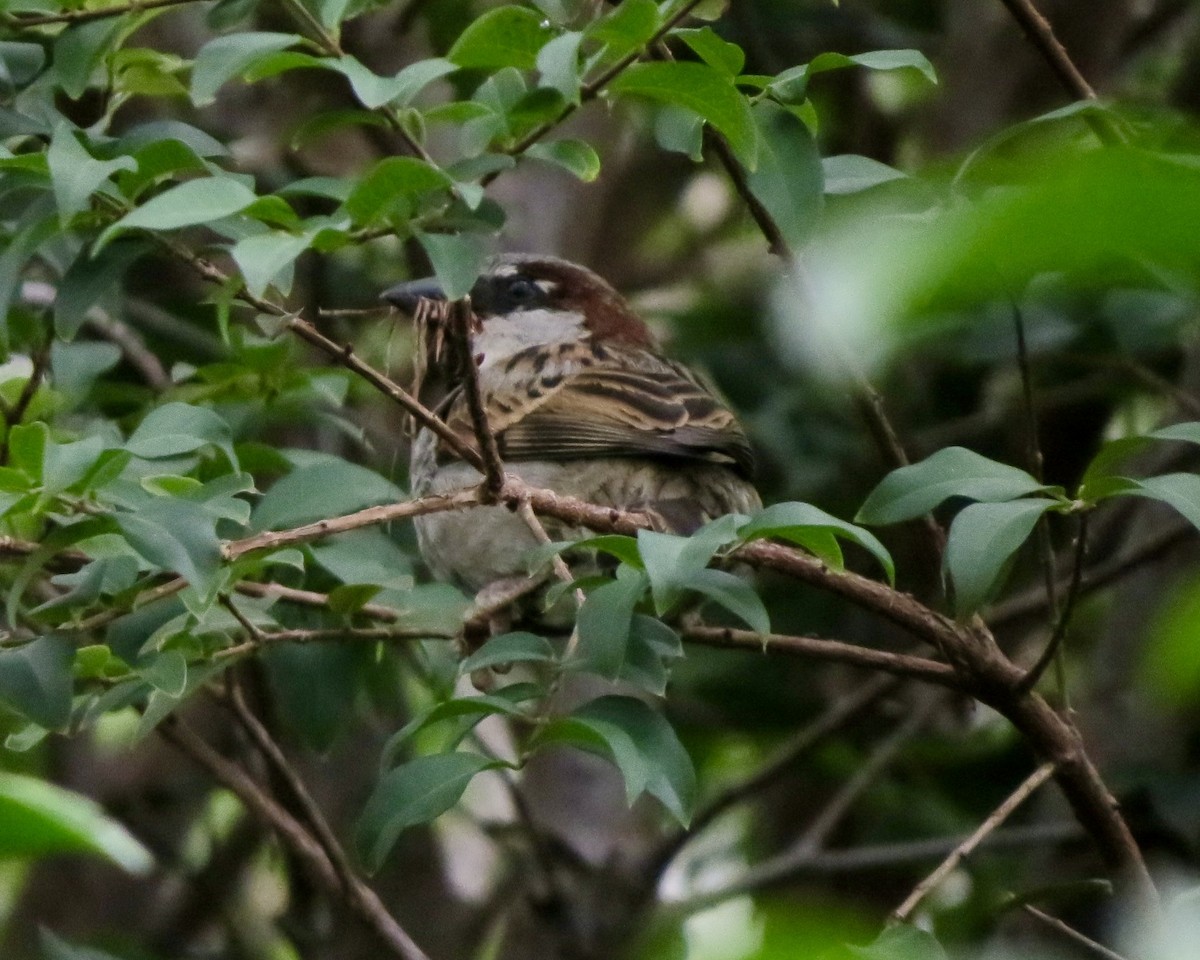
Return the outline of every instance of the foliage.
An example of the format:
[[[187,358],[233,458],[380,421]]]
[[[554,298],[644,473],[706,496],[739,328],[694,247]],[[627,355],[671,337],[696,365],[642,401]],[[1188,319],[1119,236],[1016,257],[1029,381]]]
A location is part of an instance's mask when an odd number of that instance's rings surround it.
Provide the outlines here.
[[[995,708],[1014,725],[913,748],[855,830],[862,843],[968,831],[1001,800],[1028,765],[1013,730],[1044,754],[1031,711],[1069,700],[1062,656],[1055,689],[1039,679],[1081,603],[1089,524],[1161,503],[1200,528],[1199,405],[1170,380],[1188,349],[1199,258],[1200,156],[1194,131],[1180,117],[1086,102],[1010,124],[961,161],[906,172],[855,152],[821,156],[838,135],[835,85],[901,90],[915,104],[939,79],[917,49],[821,50],[768,71],[719,4],[672,1],[392,4],[369,0],[8,2],[0,15],[0,317],[0,509],[6,597],[0,668],[4,764],[42,777],[0,772],[1,843],[10,858],[88,851],[133,871],[150,866],[145,848],[87,801],[50,783],[50,745],[117,742],[141,756],[156,733],[181,746],[208,701],[224,704],[274,773],[267,787],[189,751],[247,809],[285,837],[294,823],[353,915],[372,917],[355,870],[383,874],[419,835],[453,843],[462,820],[523,837],[493,853],[557,876],[571,870],[623,890],[589,956],[637,949],[638,918],[655,903],[654,883],[563,860],[521,799],[507,825],[489,821],[477,796],[521,790],[555,764],[607,763],[645,837],[636,868],[654,879],[719,812],[720,785],[773,767],[769,747],[813,712],[818,684],[797,683],[777,651],[803,648],[819,659],[945,682]],[[763,329],[737,331],[723,292],[711,292],[680,345],[710,365],[741,404],[767,459],[762,512],[718,518],[688,537],[619,526],[531,552],[531,572],[596,555],[586,575],[552,590],[547,607],[581,598],[573,631],[503,631],[455,658],[450,648],[471,600],[451,586],[424,583],[410,532],[386,510],[409,497],[396,473],[396,392],[420,347],[352,318],[375,311],[374,292],[428,266],[453,297],[467,293],[495,243],[519,230],[518,203],[490,185],[498,179],[572,177],[596,190],[623,162],[618,138],[668,163],[718,164],[753,217],[723,217],[704,242],[783,255]],[[1021,423],[1022,442],[938,443],[915,461],[863,467],[862,430],[817,407],[832,381],[862,393],[861,372],[886,382],[919,363],[984,406],[983,378],[1017,396],[1001,417]],[[1040,666],[1001,690],[943,646],[917,666],[829,603],[835,595],[912,631],[913,609],[928,615],[927,642],[1000,630],[1004,603],[1044,576],[1060,586],[1037,611],[1043,634],[1002,663]],[[971,915],[948,901],[927,907],[935,932],[893,925],[866,946],[856,918],[820,946],[868,958],[950,956],[941,942],[984,944],[995,932],[1000,892],[1042,878],[999,868],[981,873]],[[1031,354],[1047,386],[1073,353],[1142,372],[1141,389],[1104,392],[1092,428],[1067,458],[1039,448]],[[352,786],[354,862],[345,864],[246,701],[245,690],[293,748],[321,755],[353,742],[373,780]],[[1173,709],[1193,709],[1198,686],[1193,584],[1161,614],[1139,684]],[[534,954],[512,934],[498,898],[481,909],[465,957]],[[1198,783],[1190,771],[1131,783],[1168,824]],[[767,663],[754,677],[700,651],[696,616]],[[812,761],[828,783],[874,761],[851,737]],[[734,831],[720,875],[797,828]],[[825,590],[816,602],[740,569],[772,561]],[[674,249],[675,213],[654,209],[662,231],[627,211],[648,255]],[[929,773],[943,762],[976,763],[989,774],[959,797]],[[685,914],[706,898],[702,855],[678,866]],[[368,36],[416,19],[428,38],[383,51]],[[715,955],[668,916],[668,938],[690,958]],[[934,560],[916,544],[916,520],[946,527]],[[878,929],[888,889],[852,903]],[[105,956],[47,934],[47,956]],[[952,426],[966,401],[933,392],[932,406]],[[810,636],[840,630],[874,660]],[[1089,652],[1076,651],[1072,687],[1090,686]],[[783,956],[775,934],[738,956]],[[256,955],[285,955],[283,923]],[[436,896],[425,892],[396,913],[419,915]],[[294,895],[295,865],[273,866]],[[679,166],[695,184],[715,168]],[[1063,865],[1063,883],[1097,865]],[[323,523],[351,516],[333,537]]]

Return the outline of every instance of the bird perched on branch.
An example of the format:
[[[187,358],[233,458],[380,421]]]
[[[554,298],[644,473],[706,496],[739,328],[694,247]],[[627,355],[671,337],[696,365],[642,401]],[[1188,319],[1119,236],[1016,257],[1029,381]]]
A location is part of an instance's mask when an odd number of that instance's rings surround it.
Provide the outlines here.
[[[470,350],[477,372],[480,399],[505,470],[530,484],[597,504],[646,512],[666,531],[687,534],[718,515],[756,510],[761,504],[751,481],[754,455],[734,414],[693,372],[663,356],[645,323],[607,282],[582,266],[547,256],[504,255],[494,259],[469,293],[473,314]],[[473,590],[524,573],[523,555],[538,542],[528,524],[503,505],[420,516],[415,521],[421,553],[435,576]],[[411,468],[412,491],[421,496],[477,486],[483,477],[424,426],[414,439]],[[428,373],[440,376],[447,391],[435,410],[469,446],[477,446],[464,378],[473,374],[465,359],[442,347],[454,342],[442,331],[432,331]],[[422,300],[446,300],[434,280],[419,280],[392,287],[382,297],[414,316]],[[548,523],[551,537],[567,540],[572,533]]]

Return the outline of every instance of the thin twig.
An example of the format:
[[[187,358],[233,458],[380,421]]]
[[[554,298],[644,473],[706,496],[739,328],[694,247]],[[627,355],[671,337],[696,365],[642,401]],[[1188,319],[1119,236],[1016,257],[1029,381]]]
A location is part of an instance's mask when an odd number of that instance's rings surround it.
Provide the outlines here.
[[[1030,668],[1022,682],[1022,689],[1030,689],[1035,686],[1047,667],[1052,662],[1058,663],[1061,671],[1061,650],[1080,591],[1084,562],[1087,546],[1087,513],[1082,511],[1078,515],[1073,568],[1063,606],[1057,617],[1050,639],[1035,664]],[[1060,692],[1065,698],[1066,690],[1060,675]]]
[[[1076,99],[1094,100],[1097,96],[1094,90],[1073,62],[1065,48],[1056,36],[1050,23],[1036,8],[1031,0],[1001,0],[1031,42],[1040,52],[1062,84]]]
[[[685,916],[705,910],[730,899],[798,879],[822,876],[842,876],[874,870],[891,870],[944,857],[964,840],[962,835],[856,846],[844,849],[815,851],[808,858],[796,861],[784,872],[756,872],[744,875],[733,883],[716,889],[699,892],[679,901],[667,902],[664,906],[673,918]],[[1047,845],[1087,838],[1078,822],[1065,822],[1002,828],[989,835],[983,843],[989,849],[1044,849]]]
[[[760,634],[753,631],[711,626],[691,626],[680,631],[683,639],[704,645],[740,649],[761,654],[783,653],[845,664],[921,680],[956,689],[962,687],[954,666],[922,657],[865,647],[839,641],[814,637],[774,634]]]
[[[230,561],[260,550],[272,550],[320,539],[335,534],[412,517],[455,510],[480,504],[480,498],[476,490],[468,489],[448,494],[427,496],[392,504],[384,504],[281,531],[268,531],[238,540],[226,542],[221,549],[224,560]]]
[[[1029,904],[1025,904],[1021,907],[1025,912],[1087,950],[1092,955],[1108,960],[1127,960],[1124,956],[1093,940],[1064,922],[1060,919],[1052,916]]]
[[[900,906],[893,911],[891,919],[897,922],[906,921],[923,899],[955,870],[961,861],[979,846],[987,836],[993,832],[1030,796],[1054,774],[1056,764],[1048,762],[1042,764],[1024,781],[961,843],[923,880],[918,884]]]
[[[490,425],[480,382],[479,359],[474,352],[472,338],[478,324],[468,296],[444,306],[444,321],[456,343],[459,355],[462,359],[463,391],[477,445],[482,454],[485,493],[488,501],[495,502],[504,484],[504,469],[496,437]]]
[[[906,745],[926,724],[944,701],[942,697],[926,696],[891,733],[878,743],[850,777],[825,804],[817,816],[810,822],[801,835],[786,851],[773,859],[779,863],[805,857],[825,846],[827,840],[849,812],[855,802],[884,774]]]
[[[875,676],[848,695],[839,699],[803,728],[750,776],[725,788],[697,810],[686,829],[681,829],[668,836],[647,858],[648,872],[657,877],[689,840],[696,836],[728,809],[753,797],[775,782],[805,754],[864,711],[881,697],[897,688],[901,680],[895,676]]]
[[[133,2],[98,8],[70,10],[52,14],[7,14],[4,18],[10,25],[19,28],[24,28],[63,23],[68,24],[78,24],[133,13],[140,13],[155,9],[206,1],[204,0],[133,0]]]
[[[271,631],[260,631],[254,639],[217,651],[210,656],[212,660],[217,661],[238,657],[255,652],[265,647],[285,643],[297,643],[301,644],[350,640],[370,642],[381,642],[406,640],[453,639],[450,633],[427,629],[388,627],[335,627],[322,629],[294,629]]]
[[[356,878],[349,889],[343,888],[343,881],[321,846],[303,825],[285,810],[239,767],[219,754],[193,731],[175,717],[168,717],[157,729],[161,735],[209,772],[214,779],[235,794],[252,813],[267,824],[294,853],[311,868],[313,875],[331,895],[341,900],[371,928],[392,954],[405,960],[430,960],[388,912],[374,891]]]
[[[276,774],[286,786],[305,821],[338,875],[344,891],[349,894],[361,881],[356,875],[344,850],[334,834],[329,824],[301,778],[270,733],[249,707],[240,685],[235,678],[229,687],[228,694],[222,699]]]

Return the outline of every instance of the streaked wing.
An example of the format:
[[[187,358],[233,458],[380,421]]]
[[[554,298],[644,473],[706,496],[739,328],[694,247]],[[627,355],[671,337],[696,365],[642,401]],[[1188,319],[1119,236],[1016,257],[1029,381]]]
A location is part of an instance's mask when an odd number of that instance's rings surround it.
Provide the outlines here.
[[[735,417],[689,370],[646,350],[603,348],[586,356],[562,358],[562,362],[544,364],[544,369],[525,380],[529,387],[485,390],[488,415],[505,460],[559,460],[619,456],[663,456],[729,464],[747,478],[753,471],[753,453]],[[460,401],[451,414],[451,426],[470,435],[468,414]]]

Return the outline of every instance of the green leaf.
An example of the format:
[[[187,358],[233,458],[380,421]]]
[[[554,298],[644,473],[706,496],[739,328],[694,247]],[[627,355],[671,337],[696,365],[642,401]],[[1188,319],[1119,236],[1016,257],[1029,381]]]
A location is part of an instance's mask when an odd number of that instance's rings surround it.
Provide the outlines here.
[[[853,154],[844,154],[824,158],[821,162],[824,175],[824,190],[827,195],[846,195],[860,192],[882,184],[908,178],[906,173],[867,157]]]
[[[565,32],[545,44],[538,53],[536,63],[541,79],[541,86],[556,90],[567,103],[578,104],[580,100],[580,91],[582,82],[579,50],[583,35],[577,32]]]
[[[1200,700],[1200,582],[1192,578],[1170,589],[1165,601],[1155,614],[1150,625],[1138,672],[1139,683],[1161,703],[1169,708],[1192,710]]]
[[[186,657],[178,650],[167,650],[154,656],[147,665],[137,671],[149,683],[169,696],[178,698],[183,696],[187,689],[188,671]]]
[[[119,288],[129,267],[147,251],[143,241],[121,241],[110,245],[92,257],[83,252],[69,267],[58,288],[54,306],[54,323],[57,336],[67,340],[73,339],[90,309],[106,295]]]
[[[741,619],[756,632],[767,634],[771,630],[769,616],[761,600],[749,582],[728,571],[712,569],[703,569],[691,575],[687,582],[688,588],[701,594]]]
[[[371,224],[394,214],[406,219],[411,215],[413,204],[423,196],[449,187],[452,181],[446,174],[421,160],[409,157],[392,157],[379,162],[353,189],[345,203],[345,208],[358,224]]]
[[[513,632],[498,635],[491,638],[472,654],[459,663],[459,674],[466,674],[482,669],[518,662],[542,662],[552,660],[555,652],[547,639],[528,632]]]
[[[0,859],[24,858],[36,859],[55,854],[97,854],[131,873],[145,873],[153,866],[153,859],[149,851],[119,823],[111,818],[91,799],[35,778],[4,771],[0,775]]]
[[[707,64],[732,78],[740,74],[745,64],[745,54],[738,45],[722,39],[708,26],[695,29],[676,29],[670,34],[681,39]]]
[[[114,236],[123,231],[139,228],[161,231],[213,222],[241,211],[256,201],[257,197],[251,189],[239,181],[228,177],[211,177],[186,182],[168,189],[122,217],[103,231],[96,242],[95,251],[100,252]]]
[[[0,650],[0,700],[46,729],[59,729],[65,725],[70,715],[73,685],[72,674],[74,646],[66,637],[58,634],[48,634],[19,647]]]
[[[179,402],[172,402],[153,409],[138,426],[123,447],[135,456],[147,459],[171,457],[189,453],[211,444],[223,451],[233,467],[237,469],[237,459],[233,447],[230,427],[221,417],[210,409]]]
[[[532,144],[525,152],[525,156],[555,164],[569,171],[583,182],[593,182],[600,173],[600,159],[594,148],[585,141],[572,139]]]
[[[271,232],[246,237],[236,243],[230,253],[242,274],[247,289],[254,297],[262,297],[270,285],[275,284],[285,296],[291,291],[291,266],[298,257],[309,249],[316,235],[316,231],[309,231],[299,235],[278,231]]]
[[[812,236],[822,211],[824,187],[821,160],[814,140],[805,123],[789,111],[764,99],[752,108],[759,135],[758,168],[746,176],[751,192],[767,211],[780,230],[789,246],[795,250],[805,245]]]
[[[445,753],[456,748],[466,734],[486,717],[500,715],[511,718],[530,718],[517,706],[520,702],[540,698],[546,693],[543,689],[533,683],[519,683],[503,687],[493,695],[481,695],[453,698],[438,704],[414,718],[388,740],[381,752],[380,767],[383,774],[392,767],[399,752],[409,744],[417,734],[437,725],[447,725],[447,721],[453,721],[446,743],[438,752]]]
[[[99,458],[105,449],[104,441],[98,436],[75,442],[62,444],[47,439],[44,446],[42,478],[43,488],[47,494],[55,494],[67,490],[84,477]]]
[[[646,44],[654,35],[662,24],[662,16],[653,0],[624,0],[607,16],[590,24],[587,29],[588,38],[606,45],[606,59],[615,60]]]
[[[109,161],[96,160],[80,143],[75,132],[67,123],[57,125],[46,155],[60,217],[64,225],[73,216],[87,207],[94,192],[116,172],[137,170],[137,161],[123,156]]]
[[[204,596],[210,596],[217,583],[217,573],[221,559],[221,545],[215,529],[216,519],[200,505],[190,501],[172,498],[156,498],[136,512],[116,512],[113,517],[130,546],[147,561],[163,572],[173,572],[184,578]]]
[[[651,585],[656,611],[661,615],[673,608],[688,589],[693,589],[692,582],[696,575],[706,567],[719,548],[737,539],[737,526],[746,519],[733,514],[707,524],[688,538],[646,530],[639,531],[637,539],[639,552]]]
[[[939,451],[921,462],[899,468],[889,473],[869,495],[855,518],[858,522],[876,525],[896,523],[924,515],[949,498],[957,496],[983,502],[1006,501],[1047,489],[1026,471],[994,461],[961,447],[950,447]]]
[[[752,113],[746,99],[733,84],[731,79],[706,64],[687,62],[647,62],[635,64],[616,78],[608,87],[610,93],[645,97],[686,108],[699,115],[727,139],[736,156],[747,169],[753,172],[757,163],[758,139]]]
[[[74,100],[79,99],[85,91],[93,74],[113,41],[120,33],[122,26],[120,18],[109,19],[105,18],[92,23],[81,24],[65,30],[60,34],[54,44],[53,57],[55,80],[67,96]]]
[[[371,110],[387,105],[403,108],[408,106],[418,93],[431,83],[457,69],[456,64],[444,58],[430,58],[411,64],[392,77],[382,77],[372,72],[354,57],[346,56],[336,60],[326,59],[317,61],[313,66],[323,66],[343,74],[348,80],[355,95],[363,106]]]
[[[26,85],[40,73],[45,61],[45,50],[41,44],[12,41],[0,41],[0,85],[10,88],[17,88]]]
[[[537,12],[524,7],[503,6],[489,11],[471,23],[463,32],[447,54],[448,59],[461,68],[493,70],[509,67],[525,70],[535,69],[538,51],[553,37],[553,31],[543,24],[543,17]]]
[[[961,617],[973,613],[993,596],[1013,555],[1027,539],[1041,516],[1057,505],[1056,501],[1044,499],[1020,499],[1008,502],[971,504],[958,513],[951,525],[945,550],[944,565],[954,585],[955,611]]]
[[[91,947],[80,946],[58,937],[43,926],[39,931],[39,938],[43,960],[123,960],[113,954]]]
[[[1127,485],[1118,492],[1127,495],[1143,496],[1163,502],[1174,508],[1190,523],[1200,529],[1200,476],[1189,473],[1175,473],[1134,480],[1127,478],[1121,478]]]
[[[379,869],[402,831],[410,826],[431,821],[457,803],[472,778],[483,771],[501,765],[474,753],[454,752],[417,758],[385,774],[368,799],[357,824],[356,839],[360,856],[368,871],[373,872]]]
[[[257,504],[252,515],[252,528],[257,531],[286,528],[404,498],[405,493],[384,477],[364,467],[331,457],[330,459],[298,467],[274,483]]]
[[[645,575],[624,566],[616,579],[593,590],[587,597],[578,615],[577,628],[579,640],[574,667],[596,673],[610,680],[617,680],[624,670],[629,652],[629,640],[634,610],[649,583]]]
[[[467,295],[482,272],[488,260],[488,248],[486,239],[483,235],[475,233],[447,234],[436,234],[414,231],[414,234],[429,258],[438,280],[449,299],[457,299]]]
[[[906,924],[885,928],[871,944],[864,946],[847,946],[850,953],[860,960],[949,960],[947,953],[933,935],[921,929]]]
[[[551,722],[540,739],[539,744],[567,743],[604,756],[613,761],[623,775],[628,803],[632,803],[643,791],[655,796],[680,823],[686,825],[690,818],[695,792],[695,772],[689,756],[671,726],[663,716],[642,700],[621,696],[606,696],[589,702],[568,716]]]
[[[905,49],[876,51],[850,56],[832,52],[820,54],[807,64],[784,71],[768,87],[770,93],[784,103],[799,103],[806,98],[808,80],[814,75],[833,70],[856,66],[879,71],[906,70],[916,70],[931,83],[937,84],[936,72],[926,57],[918,51]]]
[[[883,567],[890,582],[894,583],[894,563],[888,550],[875,536],[865,529],[837,518],[812,505],[798,502],[787,502],[773,505],[754,515],[751,520],[738,531],[739,536],[748,541],[766,537],[774,537],[790,541],[812,549],[808,536],[812,532],[825,532],[850,541],[867,550]]]
[[[373,660],[373,651],[353,644],[277,644],[263,656],[276,710],[282,727],[290,732],[304,747],[317,752],[325,753],[355,718],[357,700],[363,689],[364,671],[381,669]]]
[[[211,103],[222,85],[261,59],[301,42],[300,35],[265,32],[241,32],[215,38],[204,45],[196,56],[192,71],[190,93],[193,104],[201,106]]]

